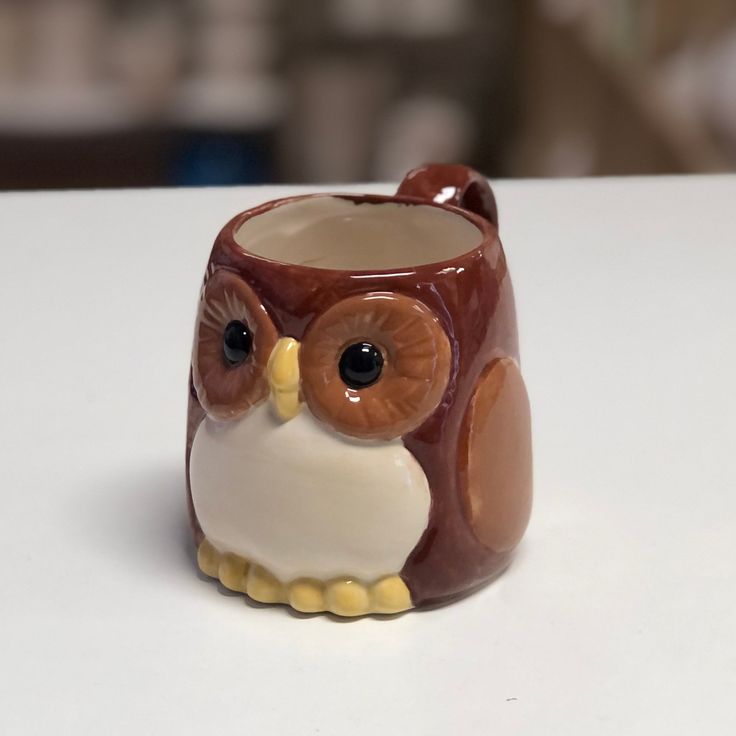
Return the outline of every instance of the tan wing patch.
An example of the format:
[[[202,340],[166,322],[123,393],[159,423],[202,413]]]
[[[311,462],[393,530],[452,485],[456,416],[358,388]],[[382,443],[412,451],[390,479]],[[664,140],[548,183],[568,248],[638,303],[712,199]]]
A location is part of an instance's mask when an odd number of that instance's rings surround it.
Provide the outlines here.
[[[464,510],[476,536],[485,546],[499,553],[512,549],[520,540],[527,525],[531,509],[532,481],[531,432],[529,402],[523,379],[514,360],[506,358],[493,361],[480,379],[464,419],[464,432],[465,444],[459,455]]]

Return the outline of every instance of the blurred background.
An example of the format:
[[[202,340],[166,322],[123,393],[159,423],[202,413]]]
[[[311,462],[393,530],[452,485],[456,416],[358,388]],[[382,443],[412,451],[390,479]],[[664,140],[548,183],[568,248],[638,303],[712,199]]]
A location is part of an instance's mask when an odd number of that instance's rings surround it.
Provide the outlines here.
[[[427,161],[464,161],[493,177],[568,176],[736,170],[736,0],[0,0],[0,189],[398,180],[411,167]]]

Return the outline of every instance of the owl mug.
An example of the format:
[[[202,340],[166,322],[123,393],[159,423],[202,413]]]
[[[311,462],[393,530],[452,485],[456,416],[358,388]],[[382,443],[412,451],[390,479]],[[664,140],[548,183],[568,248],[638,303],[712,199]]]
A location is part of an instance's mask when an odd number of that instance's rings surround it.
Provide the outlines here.
[[[210,257],[200,297],[191,364],[186,461],[189,509],[201,571],[261,603],[284,603],[303,613],[326,611],[342,616],[390,614],[454,598],[483,584],[504,570],[526,527],[531,509],[532,473],[529,402],[520,370],[514,300],[506,261],[498,234],[497,210],[492,190],[483,176],[461,165],[429,165],[409,172],[395,196],[323,194],[290,197],[269,202],[237,215],[220,231]]]

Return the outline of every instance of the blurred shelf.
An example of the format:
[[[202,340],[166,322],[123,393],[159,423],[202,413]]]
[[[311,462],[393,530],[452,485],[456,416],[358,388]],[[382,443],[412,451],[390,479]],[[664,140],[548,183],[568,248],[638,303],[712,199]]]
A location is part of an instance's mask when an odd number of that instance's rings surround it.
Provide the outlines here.
[[[172,124],[187,127],[220,130],[236,130],[241,132],[271,128],[281,123],[286,107],[286,96],[284,85],[275,78],[264,76],[242,79],[224,79],[220,80],[196,79],[187,80],[179,84],[167,118]]]
[[[537,0],[524,0],[522,7],[521,80],[521,122],[512,168],[517,176],[567,176],[715,172],[734,169],[732,153],[711,129],[703,111],[695,105],[683,104],[674,85],[666,83],[665,66],[658,57],[650,57],[635,45],[603,43],[581,17],[559,17],[544,11]]]
[[[119,85],[100,85],[75,88],[52,86],[5,86],[0,88],[0,133],[10,134],[17,133],[26,136],[55,136],[111,133],[131,130],[146,123],[143,117],[137,113]]]
[[[596,68],[614,84],[636,109],[659,133],[663,142],[671,149],[673,156],[680,160],[683,170],[692,172],[725,171],[733,168],[733,162],[726,151],[720,147],[710,134],[706,124],[693,111],[684,111],[670,99],[657,80],[654,70],[627,61],[605,50],[595,43],[582,26],[577,24],[560,24],[560,29],[569,36],[570,42],[578,46]]]

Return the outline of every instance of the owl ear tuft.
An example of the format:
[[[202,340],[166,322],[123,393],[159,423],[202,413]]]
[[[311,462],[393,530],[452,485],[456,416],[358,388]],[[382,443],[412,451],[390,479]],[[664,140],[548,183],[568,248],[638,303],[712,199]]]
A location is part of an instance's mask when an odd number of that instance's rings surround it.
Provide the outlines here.
[[[476,170],[460,164],[427,164],[409,171],[397,190],[397,194],[423,199],[442,204],[450,204],[472,212],[490,221],[494,226],[498,227],[498,212],[494,194],[486,178]]]

